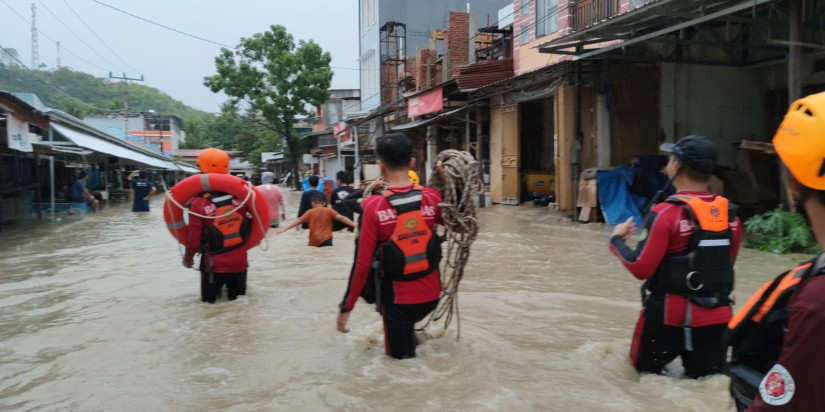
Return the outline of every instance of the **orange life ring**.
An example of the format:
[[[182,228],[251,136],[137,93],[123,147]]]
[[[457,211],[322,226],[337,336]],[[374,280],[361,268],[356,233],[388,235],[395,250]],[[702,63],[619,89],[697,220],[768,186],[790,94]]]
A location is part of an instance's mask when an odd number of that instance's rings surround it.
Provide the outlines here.
[[[176,184],[169,193],[174,202],[167,197],[164,203],[164,219],[170,232],[181,244],[186,245],[188,237],[188,225],[184,219],[184,210],[177,205],[185,205],[194,197],[206,192],[223,192],[231,195],[236,199],[245,199],[250,188],[253,192],[245,206],[253,216],[253,221],[250,235],[242,249],[247,250],[257,245],[263,238],[270,225],[269,208],[266,200],[255,187],[238,177],[227,174],[213,173],[207,173],[190,176]]]

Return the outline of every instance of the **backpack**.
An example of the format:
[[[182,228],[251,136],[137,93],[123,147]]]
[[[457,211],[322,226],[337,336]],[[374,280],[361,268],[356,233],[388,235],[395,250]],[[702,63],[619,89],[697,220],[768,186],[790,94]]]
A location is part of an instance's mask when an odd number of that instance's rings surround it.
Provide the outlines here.
[[[737,402],[749,406],[758,393],[758,388],[762,379],[778,360],[782,346],[788,314],[787,304],[801,283],[808,279],[825,273],[825,252],[816,258],[806,262],[766,283],[749,299],[728,325],[728,345],[733,349],[728,373],[731,378],[730,392]]]
[[[210,226],[205,230],[205,240],[203,243],[212,254],[221,254],[234,250],[243,246],[250,235],[252,226],[252,219],[236,210],[232,195],[224,193],[209,193],[205,197],[211,201],[216,208],[215,213],[216,217]]]
[[[389,240],[379,246],[382,275],[394,281],[410,281],[418,279],[429,274],[438,267],[442,257],[441,244],[439,237],[426,223],[421,212],[421,201],[424,190],[421,186],[415,185],[412,190],[404,193],[396,193],[388,189],[382,194],[394,208],[397,216],[395,228]]]

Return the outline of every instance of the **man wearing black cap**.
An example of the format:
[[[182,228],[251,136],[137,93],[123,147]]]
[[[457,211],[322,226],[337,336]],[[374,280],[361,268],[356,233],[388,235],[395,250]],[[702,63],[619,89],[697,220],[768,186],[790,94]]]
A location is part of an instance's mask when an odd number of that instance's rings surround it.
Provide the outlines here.
[[[735,216],[735,209],[725,198],[711,194],[707,186],[716,165],[717,153],[714,144],[702,136],[687,136],[674,143],[663,144],[660,150],[671,155],[665,170],[677,193],[652,208],[646,217],[642,238],[634,251],[625,243],[636,229],[632,219],[617,225],[610,240],[610,249],[636,278],[646,281],[642,287],[643,308],[634,333],[630,355],[632,363],[640,373],[661,373],[664,367],[678,356],[682,358],[685,376],[695,378],[723,372],[726,355],[726,324],[732,317],[730,294],[733,286],[733,266],[741,241],[741,223]]]

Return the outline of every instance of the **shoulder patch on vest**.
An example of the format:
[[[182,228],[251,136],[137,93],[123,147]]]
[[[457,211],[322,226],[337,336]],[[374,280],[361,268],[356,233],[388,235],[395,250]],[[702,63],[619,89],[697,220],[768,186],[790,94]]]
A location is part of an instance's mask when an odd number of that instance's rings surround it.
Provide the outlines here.
[[[771,369],[764,377],[759,386],[759,392],[764,402],[770,405],[778,406],[787,404],[792,398],[795,391],[795,383],[792,377],[785,367],[779,364],[775,364]]]

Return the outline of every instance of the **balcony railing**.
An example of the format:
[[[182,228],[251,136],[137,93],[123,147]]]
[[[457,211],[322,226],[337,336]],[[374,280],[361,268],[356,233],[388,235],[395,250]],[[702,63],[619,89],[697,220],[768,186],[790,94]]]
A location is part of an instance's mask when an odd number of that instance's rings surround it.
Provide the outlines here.
[[[619,11],[620,0],[579,0],[573,6],[572,12],[573,24],[572,30],[574,31],[582,29],[598,23],[618,13]]]

